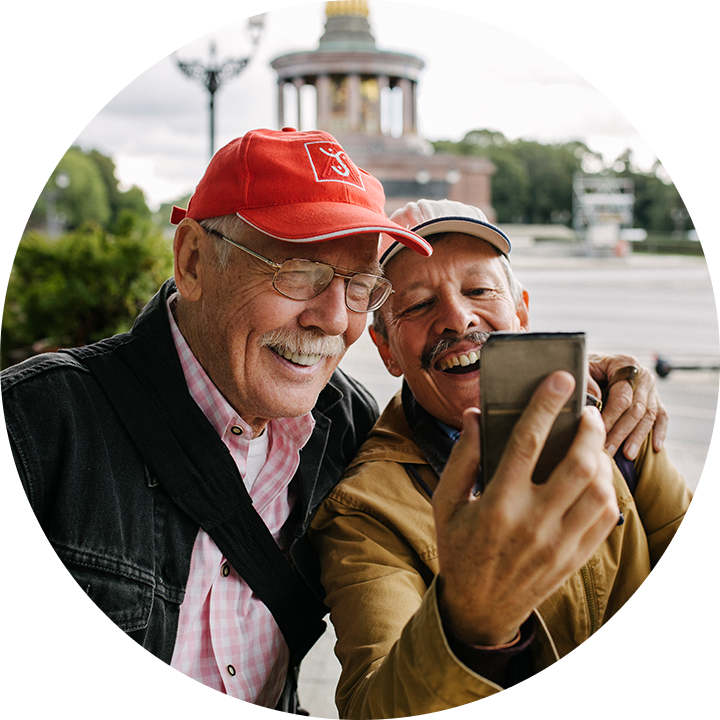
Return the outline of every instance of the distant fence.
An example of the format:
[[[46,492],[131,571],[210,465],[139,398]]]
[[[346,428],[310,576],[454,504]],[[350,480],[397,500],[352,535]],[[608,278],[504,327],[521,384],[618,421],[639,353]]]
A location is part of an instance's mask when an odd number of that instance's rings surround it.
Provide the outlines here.
[[[676,254],[702,256],[704,255],[701,243],[696,240],[692,240],[669,233],[664,234],[660,233],[649,234],[645,240],[631,242],[632,252],[637,253],[664,254]]]
[[[535,225],[507,224],[501,226],[510,239],[513,247],[518,249],[552,245],[559,246],[563,245],[568,249],[574,247],[581,253],[584,247],[573,229],[561,224]],[[701,243],[695,239],[691,239],[684,235],[669,233],[648,233],[644,239],[627,242],[626,250],[636,253],[659,254],[675,254],[699,256],[704,255]],[[612,251],[614,246],[608,245],[605,250]],[[595,250],[601,250],[603,246],[595,246]]]

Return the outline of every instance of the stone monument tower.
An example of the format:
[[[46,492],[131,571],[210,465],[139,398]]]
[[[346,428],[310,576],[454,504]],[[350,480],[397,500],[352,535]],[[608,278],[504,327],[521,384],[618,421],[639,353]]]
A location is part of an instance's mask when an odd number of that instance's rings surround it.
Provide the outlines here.
[[[278,127],[292,126],[302,130],[319,129],[332,133],[358,164],[382,181],[386,193],[388,214],[407,202],[422,197],[440,199],[445,197],[480,206],[492,221],[495,216],[491,203],[491,177],[495,169],[488,160],[480,157],[462,157],[433,151],[432,145],[420,136],[418,128],[417,100],[419,76],[426,63],[415,55],[378,49],[370,27],[367,0],[340,0],[327,2],[325,31],[316,50],[290,53],[277,58],[270,63],[278,76]],[[293,99],[293,116],[289,117],[289,99]],[[302,120],[314,114],[312,121]]]

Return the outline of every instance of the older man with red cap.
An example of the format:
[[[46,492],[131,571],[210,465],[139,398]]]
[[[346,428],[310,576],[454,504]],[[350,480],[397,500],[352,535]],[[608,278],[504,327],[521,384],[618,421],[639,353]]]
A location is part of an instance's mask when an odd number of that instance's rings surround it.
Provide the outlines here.
[[[364,388],[336,368],[345,351],[365,328],[367,313],[377,309],[392,291],[378,267],[379,233],[387,233],[426,256],[432,251],[422,238],[386,218],[381,183],[356,166],[333,137],[323,132],[254,130],[224,146],[214,157],[185,210],[174,208],[174,274],[139,315],[131,331],[87,347],[39,356],[2,373],[5,416],[17,467],[32,507],[56,552],[84,590],[116,624],[147,649],[190,676],[225,693],[272,708],[295,710],[296,667],[322,630],[325,609],[305,531],[320,501],[337,481],[377,417],[376,402]]]

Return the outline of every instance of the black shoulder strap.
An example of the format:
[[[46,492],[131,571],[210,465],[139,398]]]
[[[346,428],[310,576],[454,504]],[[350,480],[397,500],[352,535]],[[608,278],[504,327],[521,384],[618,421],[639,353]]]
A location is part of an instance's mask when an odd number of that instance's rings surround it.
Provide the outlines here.
[[[425,482],[420,475],[418,471],[413,464],[407,463],[403,463],[403,466],[406,471],[406,473],[410,476],[411,480],[415,480],[428,496],[432,500],[433,496],[433,492],[430,488]]]
[[[149,469],[176,504],[199,524],[207,532],[236,571],[270,610],[282,632],[290,650],[292,664],[298,664],[326,628],[322,618],[328,611],[290,564],[255,509],[229,452],[188,393],[177,393],[178,384],[172,370],[144,339],[135,337],[129,342],[115,346],[111,352],[101,354],[77,352],[76,356],[84,363],[97,379],[136,445]]]

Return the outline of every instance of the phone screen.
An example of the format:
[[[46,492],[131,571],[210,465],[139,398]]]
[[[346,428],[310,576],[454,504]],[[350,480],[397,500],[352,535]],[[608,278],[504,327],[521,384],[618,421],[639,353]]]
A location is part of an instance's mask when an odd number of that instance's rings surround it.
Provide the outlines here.
[[[486,485],[494,475],[512,430],[534,391],[543,379],[556,370],[566,370],[575,377],[576,386],[572,396],[557,418],[538,461],[533,476],[533,482],[544,483],[556,465],[564,456],[573,440],[586,398],[587,374],[587,362],[584,333],[521,333],[493,332],[482,349],[480,358],[482,463],[482,487]]]

